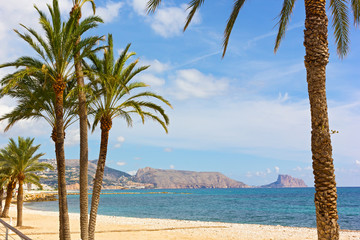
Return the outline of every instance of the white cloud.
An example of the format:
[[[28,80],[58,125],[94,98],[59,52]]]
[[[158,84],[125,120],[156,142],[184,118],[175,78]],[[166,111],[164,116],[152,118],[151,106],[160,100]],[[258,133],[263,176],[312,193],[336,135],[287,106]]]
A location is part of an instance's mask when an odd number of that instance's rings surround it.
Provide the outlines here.
[[[174,169],[176,167],[174,165],[170,165],[170,169]]]
[[[134,160],[141,160],[143,158],[139,157],[134,157]]]
[[[356,165],[360,166],[360,161],[358,160],[356,160],[355,163]]]
[[[74,129],[70,129],[66,130],[65,135],[65,145],[70,146],[78,145],[80,142],[80,130],[77,128],[72,128]]]
[[[132,0],[131,4],[134,10],[137,14],[142,16],[146,16],[146,5],[148,1],[149,0]]]
[[[186,69],[184,70],[180,70],[176,72],[174,92],[172,93],[179,99],[185,99],[193,97],[198,98],[207,98],[209,97],[223,94],[228,88],[228,80],[224,78],[218,79],[211,75],[206,75],[195,69]]]
[[[117,2],[107,1],[105,7],[97,7],[96,10],[96,15],[100,16],[106,24],[107,23],[112,22],[117,16],[118,18],[120,8],[125,4],[122,2]],[[92,12],[92,9],[91,10]]]
[[[126,162],[117,162],[116,164],[119,166],[123,166],[126,165]]]
[[[156,75],[150,74],[141,74],[136,78],[139,80],[147,84],[147,85],[156,87],[163,86],[165,84],[165,80],[161,78],[154,76]]]
[[[174,7],[160,6],[154,14],[150,15],[146,15],[146,8],[147,0],[132,0],[131,4],[135,12],[139,15],[145,18],[145,20],[151,27],[156,33],[166,38],[179,35],[181,34],[188,14],[187,9],[187,5],[183,4],[178,7]],[[191,24],[196,24],[200,23],[201,19],[199,13],[196,13],[193,19]]]
[[[120,148],[125,141],[125,138],[122,136],[118,136],[116,139],[117,142],[114,147],[116,148]]]
[[[136,175],[137,171],[138,170],[131,170],[133,171],[128,171],[127,173],[133,176]]]
[[[298,171],[298,172],[302,171],[302,168],[298,166],[292,170],[294,171]]]
[[[184,4],[179,7],[171,7],[161,8],[157,10],[151,22],[151,28],[157,33],[162,36],[167,38],[181,34],[188,14],[186,11],[187,5]],[[200,17],[196,14],[192,20],[192,24],[196,24],[200,22]]]
[[[163,63],[156,59],[152,60],[142,59],[140,62],[141,65],[150,65],[150,67],[146,70],[148,71],[156,73],[162,73],[170,68],[170,64],[168,63]]]
[[[266,170],[267,175],[268,174],[272,173],[271,172],[271,171],[268,167]]]
[[[172,152],[174,150],[171,148],[164,148],[164,151],[167,152]]]
[[[276,173],[279,173],[280,168],[277,166],[274,167]]]

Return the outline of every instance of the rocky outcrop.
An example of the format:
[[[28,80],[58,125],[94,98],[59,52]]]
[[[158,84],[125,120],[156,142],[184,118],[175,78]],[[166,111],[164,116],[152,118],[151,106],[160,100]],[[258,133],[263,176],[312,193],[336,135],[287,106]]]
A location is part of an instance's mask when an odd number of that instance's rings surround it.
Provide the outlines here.
[[[277,181],[270,184],[261,186],[263,188],[296,188],[307,187],[307,186],[303,180],[298,178],[294,178],[289,175],[279,175]]]
[[[234,180],[229,178],[222,174],[217,172],[198,172],[190,171],[168,170],[155,169],[148,167],[138,170],[135,176],[134,180],[142,183],[153,184],[155,188],[167,189],[190,188],[243,188],[250,187],[245,184]]]
[[[26,194],[24,197],[24,202],[34,202],[51,201],[57,201],[57,194],[55,193],[34,193],[32,194]]]

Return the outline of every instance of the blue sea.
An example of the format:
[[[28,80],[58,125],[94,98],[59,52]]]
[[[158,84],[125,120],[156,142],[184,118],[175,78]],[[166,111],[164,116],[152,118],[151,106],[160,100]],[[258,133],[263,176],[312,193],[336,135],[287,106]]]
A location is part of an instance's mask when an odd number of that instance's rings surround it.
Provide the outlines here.
[[[157,190],[151,189],[145,190],[124,190],[102,191],[106,193],[111,193],[126,192],[135,194],[117,194],[101,195],[100,205],[97,213],[103,215],[146,218],[155,218],[208,221],[238,223],[242,223],[304,227],[316,227],[315,210],[313,199],[314,195],[314,188],[295,188],[273,189],[181,189]],[[360,230],[360,188],[338,188],[338,206],[339,222],[341,229]],[[38,202],[36,203],[27,203],[26,207],[37,210],[54,211],[58,210],[58,202]],[[68,198],[69,212],[79,213],[79,195],[69,195]],[[159,194],[152,194],[155,192]]]

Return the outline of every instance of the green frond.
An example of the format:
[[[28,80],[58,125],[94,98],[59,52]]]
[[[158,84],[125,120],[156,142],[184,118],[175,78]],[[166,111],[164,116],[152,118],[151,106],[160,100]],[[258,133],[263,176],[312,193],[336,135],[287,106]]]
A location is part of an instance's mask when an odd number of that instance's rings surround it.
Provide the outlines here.
[[[236,0],[234,4],[233,9],[227,23],[224,33],[223,48],[223,52],[222,57],[224,57],[226,52],[230,36],[231,33],[235,22],[237,18],[238,14],[242,7],[245,1],[246,0]]]
[[[334,29],[335,41],[336,41],[337,49],[337,54],[338,54],[340,58],[342,58],[347,55],[347,54],[349,47],[349,23],[348,12],[347,1],[345,0],[330,0],[330,7],[332,15],[332,25]]]
[[[149,112],[143,112],[145,116],[158,123],[162,126],[166,133],[168,133],[168,131],[167,124],[158,117],[155,115]]]
[[[161,0],[149,0],[147,3],[146,10],[147,8],[147,12],[148,14],[150,13],[154,13],[156,9],[157,9],[161,2]]]
[[[351,5],[353,13],[354,21],[354,25],[357,27],[359,25],[360,21],[360,0],[351,0]]]
[[[274,52],[276,53],[280,45],[281,41],[285,36],[286,29],[288,25],[290,18],[291,14],[292,14],[295,3],[296,0],[284,0],[283,5],[281,12],[278,17],[279,19],[277,25],[279,25],[278,33],[276,39],[275,43]]]
[[[187,9],[189,10],[190,8],[190,11],[187,17],[187,19],[183,30],[185,31],[189,25],[193,18],[193,17],[198,9],[199,9],[204,2],[204,0],[191,0]]]

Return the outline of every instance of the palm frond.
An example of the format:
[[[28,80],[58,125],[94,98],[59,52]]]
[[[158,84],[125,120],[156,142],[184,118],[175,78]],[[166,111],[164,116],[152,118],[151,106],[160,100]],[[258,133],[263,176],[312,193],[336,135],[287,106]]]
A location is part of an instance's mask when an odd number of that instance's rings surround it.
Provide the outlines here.
[[[222,57],[224,57],[226,52],[230,36],[231,33],[236,20],[239,12],[241,9],[245,1],[246,0],[236,0],[234,4],[233,9],[227,23],[224,33],[223,48],[223,52]]]
[[[156,9],[157,9],[161,2],[161,0],[149,0],[147,3],[146,10],[147,8],[147,12],[148,14],[150,13],[154,13]]]
[[[278,17],[279,19],[277,25],[279,25],[278,33],[276,39],[275,43],[274,52],[276,53],[280,45],[281,41],[285,36],[286,29],[290,19],[291,14],[292,14],[295,3],[296,0],[284,0],[283,5],[281,12]]]
[[[357,27],[359,25],[360,21],[360,1],[358,0],[351,0],[351,5],[353,13],[354,21],[354,25]]]
[[[193,18],[193,17],[198,9],[199,9],[204,2],[204,0],[191,0],[190,4],[189,2],[188,11],[190,8],[190,11],[187,17],[187,19],[183,30],[185,31],[189,25]]]
[[[334,29],[335,41],[336,41],[337,49],[337,54],[338,54],[340,58],[342,58],[347,55],[347,54],[349,47],[349,23],[348,12],[347,1],[345,0],[330,0],[330,4],[332,19],[332,25]]]

